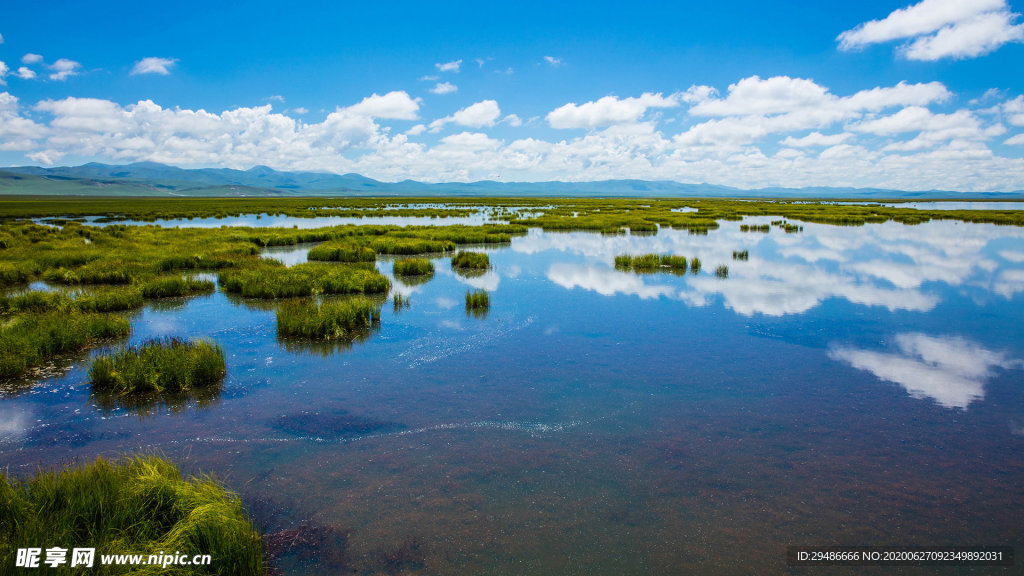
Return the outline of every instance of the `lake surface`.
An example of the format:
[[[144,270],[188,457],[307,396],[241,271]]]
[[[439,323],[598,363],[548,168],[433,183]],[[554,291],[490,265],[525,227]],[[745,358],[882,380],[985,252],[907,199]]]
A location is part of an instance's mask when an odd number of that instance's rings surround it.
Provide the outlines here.
[[[214,338],[227,352],[228,377],[219,398],[173,411],[101,410],[89,395],[85,353],[67,370],[0,398],[0,461],[14,473],[29,473],[35,466],[141,450],[161,451],[192,471],[211,471],[240,493],[268,532],[314,524],[328,535],[319,556],[289,555],[280,560],[286,574],[364,573],[485,574],[800,574],[785,566],[787,545],[1008,545],[1024,552],[1024,332],[1024,228],[941,221],[909,226],[891,223],[846,228],[804,223],[803,233],[742,233],[734,221],[704,236],[669,230],[645,236],[531,232],[504,247],[488,250],[493,270],[472,279],[451,273],[448,258],[435,258],[436,275],[426,283],[394,285],[412,304],[398,313],[385,303],[380,328],[365,341],[334,352],[277,340],[273,304],[217,294],[149,306],[133,317],[132,343],[169,335]],[[700,257],[701,273],[638,275],[613,269],[616,254],[649,252]],[[473,287],[490,291],[491,310],[484,318],[466,316],[462,298]],[[266,254],[293,263],[303,260],[305,245]],[[881,573],[874,568],[823,569],[830,574]],[[733,261],[736,250],[749,250],[749,261]],[[729,266],[728,279],[712,274],[722,264]],[[745,218],[744,224],[769,223],[767,218]],[[378,267],[390,276],[390,259]]]

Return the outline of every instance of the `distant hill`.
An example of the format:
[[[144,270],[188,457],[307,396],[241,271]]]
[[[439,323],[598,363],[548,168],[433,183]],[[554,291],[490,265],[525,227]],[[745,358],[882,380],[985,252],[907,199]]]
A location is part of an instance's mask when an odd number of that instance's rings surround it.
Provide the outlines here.
[[[466,196],[609,196],[632,197],[771,197],[899,199],[920,198],[953,199],[991,199],[1024,198],[1024,191],[1005,193],[965,193],[953,191],[911,191],[830,187],[742,189],[708,184],[686,184],[672,181],[610,180],[590,182],[506,182],[482,181],[467,183],[426,183],[410,180],[392,183],[379,181],[357,174],[338,174],[315,172],[280,172],[265,166],[256,166],[248,170],[218,169],[186,169],[150,162],[123,165],[90,163],[79,166],[46,168],[32,166],[0,168],[0,195],[178,196],[193,197],[229,196],[369,196],[373,195]]]

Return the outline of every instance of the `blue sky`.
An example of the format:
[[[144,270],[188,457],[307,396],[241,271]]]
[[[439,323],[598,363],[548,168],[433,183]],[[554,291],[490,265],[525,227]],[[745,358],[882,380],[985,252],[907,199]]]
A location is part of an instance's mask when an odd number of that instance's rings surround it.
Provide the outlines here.
[[[747,187],[833,185],[913,189],[1024,190],[1024,27],[1021,7],[1004,0],[833,3],[720,1],[711,3],[392,3],[388,5],[248,2],[240,5],[49,2],[45,10],[30,2],[7,2],[0,24],[0,165],[69,165],[92,161],[116,163],[150,160],[187,167],[220,166],[245,169],[260,164],[284,170],[357,172],[383,180],[598,180],[610,178],[663,179]]]

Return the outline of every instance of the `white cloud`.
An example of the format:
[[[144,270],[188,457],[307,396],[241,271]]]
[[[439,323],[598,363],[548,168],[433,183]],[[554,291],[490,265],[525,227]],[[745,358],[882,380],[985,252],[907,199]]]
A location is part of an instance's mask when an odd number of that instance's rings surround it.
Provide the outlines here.
[[[23,64],[34,64],[39,63],[43,61],[43,56],[38,54],[30,53],[26,53],[21,60]]]
[[[673,287],[666,285],[648,285],[637,275],[600,267],[589,267],[572,264],[552,264],[547,273],[547,278],[556,284],[567,289],[580,288],[607,296],[618,294],[634,295],[644,299],[659,298],[663,296],[672,296],[674,292]]]
[[[914,398],[931,398],[943,407],[966,409],[972,402],[983,399],[985,382],[994,374],[995,368],[1007,368],[1016,364],[1000,353],[994,352],[960,337],[934,337],[919,333],[904,333],[895,335],[896,353],[884,353],[845,347],[834,347],[829,354],[833,359],[845,362],[858,369],[870,372],[880,379],[898,383]]]
[[[282,103],[282,104],[286,102],[286,100],[284,96],[275,94],[270,96],[265,99],[268,101],[276,101]]]
[[[4,43],[4,39],[1,33],[0,36],[0,44],[2,44]]]
[[[420,98],[413,99],[405,91],[393,91],[383,95],[374,94],[365,98],[359,103],[344,109],[348,112],[358,115],[376,118],[406,120],[418,120],[418,114]]]
[[[457,86],[449,82],[437,83],[434,88],[430,89],[430,92],[435,94],[442,95],[456,92],[458,90]]]
[[[59,59],[48,67],[54,72],[49,75],[50,80],[63,81],[69,77],[79,74],[80,63],[68,59],[63,58]]]
[[[1024,96],[1019,96],[1002,104],[1002,110],[1005,118],[1008,123],[1014,126],[1024,126]]]
[[[820,146],[833,146],[843,143],[853,135],[849,133],[844,133],[825,135],[819,132],[813,132],[801,138],[788,137],[781,142],[782,146],[799,147],[797,148]]]
[[[439,76],[435,75],[426,75],[419,78],[420,81],[425,81],[434,82],[438,80],[439,80]]]
[[[500,109],[496,101],[492,100],[485,100],[473,104],[456,112],[450,116],[445,117],[434,121],[430,124],[431,131],[438,132],[445,124],[454,123],[463,126],[475,128],[490,127],[495,125],[501,114]]]
[[[579,105],[570,103],[551,111],[546,118],[551,128],[562,129],[583,128],[590,129],[617,124],[635,122],[641,118],[649,108],[664,108],[675,107],[679,105],[678,99],[673,97],[664,97],[659,93],[644,93],[639,97],[630,97],[619,99],[613,96],[609,96]]]
[[[502,121],[510,126],[515,127],[520,127],[523,123],[521,119],[518,115],[514,114],[507,115]]]
[[[178,61],[178,59],[154,57],[147,57],[135,63],[130,73],[132,75],[147,74],[170,75],[170,68],[174,66]]]
[[[22,79],[30,80],[31,79],[35,79],[37,76],[36,72],[26,67],[22,66],[23,67],[19,67],[15,75]]]
[[[1024,41],[1024,25],[1014,24],[1021,15],[1011,12],[1005,0],[924,0],[914,5],[896,10],[883,19],[869,21],[839,35],[837,39],[841,50],[854,50],[872,44],[904,39],[912,39],[897,50],[900,55],[911,60],[935,61],[944,58],[972,58],[992,52],[1007,43]]]
[[[299,115],[304,115],[309,113],[309,109],[299,106],[301,107],[296,107],[291,109],[292,112]]]
[[[550,65],[556,67],[562,65],[563,63],[562,59],[557,57],[549,56],[544,56],[544,60]]]
[[[6,85],[5,77],[9,71],[9,67],[2,61],[0,61],[0,85]]]
[[[1008,145],[1024,145],[1024,133],[1018,134],[1004,141],[1003,144]]]
[[[442,72],[459,72],[462,63],[462,59],[458,60],[444,63],[436,63],[435,65],[438,70]]]

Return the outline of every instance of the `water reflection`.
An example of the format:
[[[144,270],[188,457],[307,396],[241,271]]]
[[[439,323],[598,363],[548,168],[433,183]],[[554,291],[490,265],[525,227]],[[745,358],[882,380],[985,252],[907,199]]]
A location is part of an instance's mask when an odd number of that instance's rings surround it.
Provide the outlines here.
[[[901,333],[894,337],[896,352],[880,352],[840,346],[833,347],[829,354],[834,360],[845,362],[858,369],[870,372],[880,379],[900,384],[913,398],[930,398],[943,407],[965,409],[973,402],[981,400],[985,397],[985,384],[994,374],[996,368],[1009,368],[1019,364],[1007,358],[1001,353],[991,351],[974,342],[955,336],[935,337],[919,333]]]
[[[512,250],[527,255],[558,253],[573,257],[577,262],[553,265],[547,273],[550,280],[566,288],[581,287],[608,295],[623,293],[645,297],[670,296],[700,307],[721,298],[727,307],[743,315],[760,314],[778,316],[803,313],[834,297],[857,304],[920,312],[932,311],[943,299],[935,285],[971,287],[1009,299],[1024,289],[1024,252],[1005,244],[1024,242],[1024,229],[940,221],[911,226],[894,223],[851,227],[805,224],[803,234],[756,234],[739,232],[739,222],[727,222],[706,237],[668,229],[653,237],[603,235],[584,233],[548,233],[532,230],[527,236],[513,240]],[[703,270],[698,276],[676,279],[663,277],[649,284],[628,275],[613,274],[608,269],[616,255],[651,253],[701,258]],[[718,265],[729,265],[729,280],[721,281],[708,277]],[[732,251],[749,251],[749,261],[734,261]],[[745,218],[744,224],[768,223],[772,217]]]

